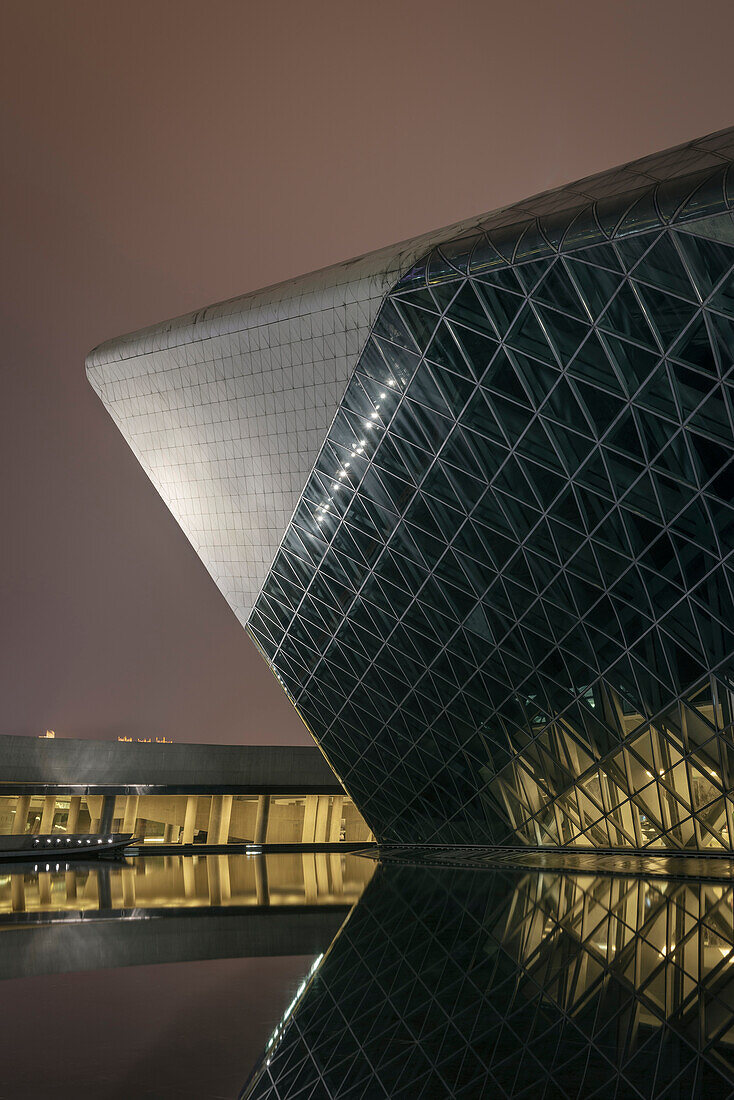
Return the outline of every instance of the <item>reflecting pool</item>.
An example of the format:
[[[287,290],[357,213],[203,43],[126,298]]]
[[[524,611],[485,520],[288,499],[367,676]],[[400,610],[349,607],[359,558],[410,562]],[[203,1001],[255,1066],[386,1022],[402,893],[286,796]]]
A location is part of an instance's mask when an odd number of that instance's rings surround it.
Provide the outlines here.
[[[102,867],[3,870],[0,874],[0,976],[6,1006],[0,1037],[0,1100],[34,1100],[38,1097],[270,1100],[479,1097],[713,1098],[734,1096],[734,876],[728,860],[645,860],[597,855],[441,850],[402,849],[358,853],[307,850],[253,855],[146,856]]]
[[[147,855],[114,862],[32,862],[17,870],[10,863],[0,867],[0,928],[9,923],[22,923],[23,917],[47,921],[66,913],[91,915],[122,911],[122,916],[133,917],[152,910],[230,908],[242,907],[347,906],[355,904],[373,873],[373,865],[354,854],[333,849],[329,851],[302,850],[269,854]]]
[[[734,924],[728,863],[721,881],[710,866],[706,878],[678,877],[494,867],[488,859],[483,870],[387,863],[380,866],[364,894],[241,1093],[241,1098],[417,1097],[721,1097],[734,1092]]]
[[[234,1096],[315,961],[324,954],[375,871],[375,864],[342,850],[266,854],[154,855],[106,864],[47,863],[0,867],[0,989],[4,995],[0,1044],[0,1100],[93,1100],[215,1100]]]

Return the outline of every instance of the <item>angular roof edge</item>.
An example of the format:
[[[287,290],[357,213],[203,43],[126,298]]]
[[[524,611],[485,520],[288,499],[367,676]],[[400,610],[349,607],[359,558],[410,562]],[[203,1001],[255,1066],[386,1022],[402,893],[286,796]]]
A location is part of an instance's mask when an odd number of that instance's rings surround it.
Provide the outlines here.
[[[345,284],[389,271],[403,271],[440,243],[477,228],[498,229],[566,210],[576,201],[579,207],[602,198],[619,197],[664,181],[672,177],[704,170],[728,163],[732,157],[719,151],[725,146],[730,154],[734,141],[734,131],[732,127],[589,176],[577,181],[541,192],[519,201],[353,258],[239,295],[102,342],[90,351],[85,360],[88,371],[94,367],[240,329],[238,322],[250,309],[271,306],[277,320],[279,303],[315,294],[326,286]],[[686,152],[688,164],[681,168]]]
[[[388,247],[209,306],[108,341],[89,353],[86,362],[87,377],[241,623],[245,625],[294,515],[387,294],[400,282],[400,289],[522,260],[538,259],[571,244],[576,247],[673,220],[705,216],[707,209],[734,206],[734,128],[715,133]]]

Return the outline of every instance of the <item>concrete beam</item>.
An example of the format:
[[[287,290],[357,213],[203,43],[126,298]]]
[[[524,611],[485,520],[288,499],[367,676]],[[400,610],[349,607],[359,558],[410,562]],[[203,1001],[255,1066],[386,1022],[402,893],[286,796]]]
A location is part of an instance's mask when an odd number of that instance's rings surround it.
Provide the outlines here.
[[[18,784],[101,787],[100,793],[129,786],[175,788],[227,791],[250,793],[306,794],[311,793],[342,794],[343,790],[320,751],[314,747],[268,746],[244,746],[96,741],[61,738],[50,739],[4,735],[0,737],[0,786]]]

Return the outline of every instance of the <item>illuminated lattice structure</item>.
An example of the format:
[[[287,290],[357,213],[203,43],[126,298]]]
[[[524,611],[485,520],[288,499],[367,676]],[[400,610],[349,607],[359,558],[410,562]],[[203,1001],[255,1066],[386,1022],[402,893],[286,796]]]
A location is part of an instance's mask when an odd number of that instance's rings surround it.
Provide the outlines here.
[[[733,886],[729,883],[659,880],[612,876],[456,871],[385,866],[378,873],[242,1094],[248,1100],[354,1097],[418,1100],[437,1097],[638,1097],[729,1097],[734,1090],[734,967]]]
[[[728,169],[720,168],[550,218],[474,235],[436,249],[388,295],[249,624],[333,765],[379,837],[389,841],[478,842],[731,849],[732,740],[729,685],[734,617],[729,569],[734,499],[731,368],[734,361],[734,225],[728,210]]]
[[[382,841],[733,850],[732,600],[734,312],[734,137],[728,131],[474,220],[471,232],[448,233],[405,272],[410,247],[391,253],[389,292],[377,261],[360,260],[369,308],[347,324],[351,350],[338,359],[339,389],[312,389],[313,344],[298,338],[310,308],[291,286],[256,307],[242,299],[100,349],[91,359],[89,376],[196,544],[200,515],[224,572],[201,553],[374,832]],[[272,482],[279,519],[273,528],[261,451],[277,430],[288,379],[277,367],[278,402],[251,408],[244,398],[256,366],[259,381],[281,361],[285,339],[310,359],[299,408],[276,450],[289,484]],[[266,503],[256,563],[244,561],[239,515],[252,495]],[[317,312],[334,322],[351,275],[334,274]],[[287,299],[287,321],[272,328],[271,300]],[[257,463],[241,440],[250,431],[259,448]],[[211,317],[226,328],[226,338],[201,327]],[[293,487],[316,460],[300,498]],[[313,443],[337,410],[320,451]],[[310,445],[298,455],[299,423]],[[232,450],[231,426],[236,413],[238,440]]]

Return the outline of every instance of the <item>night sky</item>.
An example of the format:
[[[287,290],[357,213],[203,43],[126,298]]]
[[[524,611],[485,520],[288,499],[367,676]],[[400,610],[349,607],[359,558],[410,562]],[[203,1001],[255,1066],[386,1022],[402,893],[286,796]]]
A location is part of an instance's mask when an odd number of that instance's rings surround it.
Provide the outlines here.
[[[113,738],[120,734],[215,742],[311,743],[304,728],[85,380],[83,361],[88,349],[110,337],[394,242],[732,124],[731,51],[734,11],[731,2],[500,3],[417,0],[261,3],[191,0],[2,0],[0,7],[0,164],[2,382],[0,444],[0,732],[34,734],[51,725],[64,736]]]

